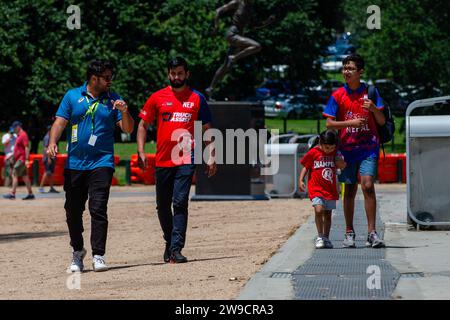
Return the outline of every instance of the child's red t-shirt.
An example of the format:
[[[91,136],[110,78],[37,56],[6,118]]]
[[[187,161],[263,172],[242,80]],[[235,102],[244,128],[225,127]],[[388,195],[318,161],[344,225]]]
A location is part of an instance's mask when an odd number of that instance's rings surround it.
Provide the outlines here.
[[[308,170],[308,193],[311,200],[316,197],[321,197],[326,200],[338,200],[339,198],[337,190],[335,157],[337,153],[337,151],[327,154],[318,146],[316,146],[308,151],[299,162]]]

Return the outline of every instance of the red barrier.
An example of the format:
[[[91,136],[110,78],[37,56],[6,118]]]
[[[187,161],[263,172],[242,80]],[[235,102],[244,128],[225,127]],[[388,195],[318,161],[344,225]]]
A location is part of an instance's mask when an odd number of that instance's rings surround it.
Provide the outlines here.
[[[131,182],[138,183],[143,183],[147,185],[155,185],[155,172],[156,158],[155,154],[146,154],[147,158],[148,166],[146,170],[143,170],[138,167],[138,154],[132,154],[130,162],[131,178]]]
[[[64,174],[65,164],[67,160],[67,154],[58,154],[56,158],[55,170],[53,175],[54,185],[64,185]],[[43,154],[30,154],[29,158],[29,162],[27,168],[27,174],[31,181],[33,181],[33,164],[34,160],[37,160],[39,164],[39,170],[38,183],[40,183],[45,172],[45,169],[43,161]],[[119,163],[120,159],[118,155],[114,155],[114,163],[116,167]],[[4,166],[4,156],[0,156],[0,170],[2,170]],[[118,179],[113,176],[112,185],[118,185]],[[0,177],[0,185],[3,185],[4,181],[2,177]],[[49,184],[48,179],[44,185],[48,186]],[[20,178],[19,183],[23,184],[22,178]]]
[[[114,165],[117,166],[118,166],[120,159],[118,155],[114,155]],[[113,176],[111,185],[113,186],[117,186],[118,184],[118,179],[114,176]]]
[[[0,155],[0,186],[3,186],[4,184],[3,174],[5,157],[4,155]]]
[[[65,164],[67,160],[67,154],[58,154],[56,158],[55,168],[53,176],[54,185],[64,185],[64,172]],[[43,161],[43,154],[30,154],[29,159],[29,163],[27,167],[27,174],[33,182],[33,164],[34,160],[38,160],[39,164],[39,170],[38,183],[40,183],[45,172],[45,169]],[[48,179],[44,185],[49,186]]]
[[[384,156],[380,155],[378,163],[378,179],[380,183],[392,183],[399,182],[398,171],[398,162],[401,161],[402,171],[402,182],[406,184],[406,154],[387,154]]]
[[[138,167],[138,154],[133,154],[130,161],[131,181],[133,183],[143,183],[147,185],[154,185],[156,182],[155,172],[156,160],[156,154],[146,154],[148,163],[148,168],[144,171]],[[196,176],[194,173],[192,184],[196,184]]]

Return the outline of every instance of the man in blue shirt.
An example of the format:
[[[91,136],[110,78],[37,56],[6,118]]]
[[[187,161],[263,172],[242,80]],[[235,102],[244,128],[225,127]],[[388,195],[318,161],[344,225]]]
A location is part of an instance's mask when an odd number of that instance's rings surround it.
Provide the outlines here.
[[[65,209],[70,237],[70,243],[73,248],[73,259],[69,270],[73,272],[82,272],[84,268],[83,261],[86,254],[82,233],[84,231],[82,217],[86,202],[89,196],[89,209],[91,216],[91,241],[94,271],[104,271],[108,269],[104,259],[106,243],[108,222],[107,217],[107,206],[112,178],[114,170],[114,132],[117,124],[123,132],[130,133],[134,130],[134,121],[128,111],[128,107],[119,95],[109,90],[112,83],[114,69],[110,61],[92,60],[87,69],[87,81],[80,87],[69,90],[65,95],[58,109],[50,134],[50,140],[47,151],[50,157],[56,157],[58,151],[57,142],[66,126],[68,130],[68,155],[64,175],[64,189],[66,193]]]

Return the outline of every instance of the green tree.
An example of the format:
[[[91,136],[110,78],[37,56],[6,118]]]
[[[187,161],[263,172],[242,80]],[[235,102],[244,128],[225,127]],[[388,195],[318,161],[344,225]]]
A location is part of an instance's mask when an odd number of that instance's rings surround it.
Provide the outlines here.
[[[357,36],[356,40],[359,46],[358,52],[362,54],[366,61],[366,70],[368,78],[389,78],[403,85],[422,85],[428,87],[439,87],[448,93],[450,89],[450,67],[449,63],[450,59],[449,22],[450,2],[445,0],[380,0],[376,1],[362,0],[344,0],[343,7],[345,14],[345,24],[348,30]],[[369,16],[366,12],[368,5],[377,4],[381,10],[381,29],[369,30],[366,26],[366,21]]]
[[[0,2],[0,97],[1,127],[5,128],[12,117],[24,119],[34,114],[43,122],[54,114],[64,94],[69,88],[80,86],[85,80],[86,63],[95,57],[111,59],[116,64],[117,74],[112,88],[127,100],[131,110],[135,115],[150,94],[167,83],[165,66],[168,58],[179,54],[185,56],[191,65],[192,75],[191,84],[201,91],[207,86],[217,68],[223,60],[228,46],[223,36],[230,22],[229,17],[222,20],[218,37],[210,35],[216,7],[224,4],[227,0],[193,0],[188,2],[181,0],[158,0],[150,1],[138,0],[80,1],[81,17],[81,29],[70,30],[65,26],[70,14],[65,12],[71,3],[67,1],[48,0],[44,1],[18,0],[13,2],[5,1]],[[258,31],[249,29],[249,35],[262,43],[263,51],[257,55],[243,59],[223,81],[220,88],[221,97],[233,94],[238,98],[251,94],[255,86],[263,81],[263,69],[278,64],[289,64],[288,78],[294,81],[303,81],[320,76],[320,69],[314,63],[323,47],[330,39],[331,29],[322,25],[330,25],[330,14],[323,12],[325,1],[301,0],[255,0],[256,13],[264,18],[275,12],[278,20],[272,27]]]

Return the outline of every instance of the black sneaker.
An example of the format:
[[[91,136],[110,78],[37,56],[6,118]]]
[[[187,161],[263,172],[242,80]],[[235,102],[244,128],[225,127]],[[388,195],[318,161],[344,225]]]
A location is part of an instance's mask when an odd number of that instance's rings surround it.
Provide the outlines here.
[[[15,195],[14,195],[10,193],[9,194],[3,195],[3,198],[7,199],[11,199],[12,200],[16,199]]]
[[[47,192],[49,193],[53,193],[57,194],[60,193],[60,192],[53,188],[49,188],[51,189]]]
[[[34,200],[35,198],[34,194],[29,194],[25,197],[21,199],[23,200]]]
[[[170,250],[170,244],[166,244],[166,245],[163,257],[165,263],[166,261],[166,263],[170,262],[170,255],[171,257]]]
[[[186,257],[182,255],[180,251],[173,251],[170,257],[170,263],[186,263],[188,261]]]

